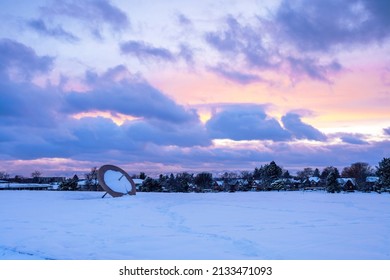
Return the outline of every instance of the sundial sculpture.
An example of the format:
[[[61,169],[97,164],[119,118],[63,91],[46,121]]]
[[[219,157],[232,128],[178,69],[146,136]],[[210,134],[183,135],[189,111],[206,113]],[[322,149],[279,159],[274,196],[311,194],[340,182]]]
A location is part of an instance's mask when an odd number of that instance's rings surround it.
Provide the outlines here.
[[[120,197],[127,194],[130,195],[136,195],[136,187],[134,182],[130,176],[125,171],[118,167],[113,165],[103,165],[98,169],[97,176],[99,183],[106,192],[103,196],[104,198],[107,193],[114,197]]]

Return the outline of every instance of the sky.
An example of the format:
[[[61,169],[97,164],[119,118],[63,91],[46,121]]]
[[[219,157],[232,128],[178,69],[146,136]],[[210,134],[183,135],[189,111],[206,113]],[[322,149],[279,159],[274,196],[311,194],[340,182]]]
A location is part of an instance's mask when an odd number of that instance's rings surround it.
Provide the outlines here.
[[[77,0],[44,0],[28,1],[2,0],[0,6],[0,170],[12,175],[29,175],[35,170],[42,171],[42,176],[71,174],[75,172],[84,172],[104,164],[116,164],[130,173],[156,174],[170,172],[189,172],[239,170],[251,170],[273,160],[283,168],[293,171],[306,167],[321,168],[328,166],[344,167],[356,162],[366,162],[375,167],[382,158],[390,156],[390,5],[388,0],[369,0],[225,1]]]

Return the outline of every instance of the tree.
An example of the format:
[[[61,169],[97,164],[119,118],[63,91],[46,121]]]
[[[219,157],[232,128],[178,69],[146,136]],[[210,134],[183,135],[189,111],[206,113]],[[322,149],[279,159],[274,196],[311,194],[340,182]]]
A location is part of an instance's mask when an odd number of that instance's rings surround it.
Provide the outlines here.
[[[337,178],[341,177],[340,176],[339,172],[337,168],[332,166],[327,166],[329,167],[325,167],[322,172],[320,178],[326,180],[326,179],[331,172],[334,172]]]
[[[342,172],[342,177],[353,178],[354,178],[356,183],[357,189],[363,191],[367,191],[366,186],[366,178],[371,175],[373,175],[373,171],[369,164],[367,163],[361,162],[352,163],[350,167],[345,167]]]
[[[99,185],[97,177],[97,167],[92,167],[90,172],[86,174],[85,175],[86,180],[85,185],[86,189],[90,191],[101,191],[103,190],[101,186]]]
[[[313,177],[318,177],[319,178],[320,177],[320,173],[318,168],[317,168],[314,170]]]
[[[337,180],[338,179],[337,174],[335,171],[331,171],[333,172],[330,172],[326,179],[326,186],[327,192],[333,193],[337,192],[338,194],[341,190],[341,189],[340,185]]]
[[[388,187],[390,186],[390,158],[384,158],[378,163],[380,164],[376,167],[377,169],[376,173],[380,180],[381,184],[383,184],[383,186]]]
[[[158,183],[161,189],[161,191],[166,191],[164,192],[170,191],[170,187],[169,178],[167,175],[160,174],[159,176]]]
[[[35,183],[39,183],[39,179],[42,173],[40,171],[36,170],[33,172],[32,171],[31,177],[33,178],[33,182]]]
[[[297,177],[303,180],[313,176],[314,172],[312,168],[308,167],[307,167],[302,170],[303,171],[298,171],[297,173]]]
[[[145,180],[147,176],[146,175],[144,172],[140,172],[139,177],[139,179]]]
[[[66,179],[66,180],[62,182],[59,186],[59,189],[65,191],[74,191],[78,189],[78,182],[76,174],[73,178]]]
[[[271,161],[270,164],[266,165],[265,166],[265,179],[271,183],[281,177],[282,173],[282,168],[277,165],[274,161]]]
[[[253,177],[255,180],[259,180],[264,178],[264,175],[265,171],[263,166],[259,166],[261,167],[259,168],[256,167],[253,173]]]
[[[141,191],[146,192],[161,192],[162,190],[162,188],[158,180],[148,177],[143,181],[143,182],[141,186]]]
[[[203,189],[209,188],[212,186],[213,180],[212,175],[211,173],[203,172],[198,174],[197,174],[194,179],[194,182],[198,189],[198,191],[202,192],[205,190]]]
[[[4,180],[9,179],[9,174],[7,172],[3,171],[1,171],[0,174],[0,179]]]
[[[182,172],[184,173],[177,173],[175,178],[177,183],[177,192],[188,192],[190,186],[193,181],[193,174],[190,174],[186,172]]]
[[[292,177],[289,172],[288,170],[285,170],[282,175],[282,178],[287,179],[293,178]]]

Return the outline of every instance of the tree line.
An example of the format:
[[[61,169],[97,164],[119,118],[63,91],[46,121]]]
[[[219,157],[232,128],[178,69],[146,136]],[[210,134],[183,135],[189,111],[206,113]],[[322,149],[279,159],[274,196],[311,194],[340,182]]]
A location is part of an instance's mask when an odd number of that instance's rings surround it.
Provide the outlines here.
[[[298,171],[296,176],[290,175],[289,171],[282,168],[273,161],[267,164],[255,168],[253,172],[243,171],[239,173],[231,172],[226,172],[215,179],[211,173],[205,172],[197,174],[182,173],[166,175],[161,175],[156,179],[147,177],[141,186],[139,191],[154,192],[187,192],[189,191],[202,192],[206,190],[219,191],[247,191],[251,189],[262,190],[294,190],[304,188],[311,185],[310,178],[317,179],[316,186],[321,187],[329,192],[339,192],[343,190],[343,181],[339,178],[344,178],[353,179],[354,190],[366,192],[376,190],[386,189],[390,187],[390,158],[385,158],[379,162],[377,167],[373,168],[368,163],[360,162],[356,162],[345,168],[340,173],[338,168],[331,166],[325,167],[322,171],[308,167]],[[367,182],[367,177],[377,177],[374,182]]]
[[[256,168],[252,171],[230,172],[226,172],[217,177],[213,177],[212,173],[208,172],[203,172],[196,174],[185,172],[167,175],[160,174],[158,178],[154,178],[148,177],[143,171],[138,175],[133,175],[132,177],[144,180],[137,190],[144,192],[194,192],[217,191],[247,191],[252,189],[268,191],[273,190],[293,190],[312,187],[313,182],[309,178],[314,178],[316,187],[322,188],[332,193],[347,190],[339,178],[348,178],[353,179],[353,190],[366,192],[376,190],[390,190],[390,158],[383,158],[375,168],[364,162],[356,162],[347,167],[343,168],[341,172],[335,167],[331,166],[326,167],[321,171],[317,168],[307,167],[297,172],[295,176],[290,175],[289,171],[282,168],[274,161]],[[97,167],[93,167],[90,172],[85,174],[84,184],[81,187],[79,183],[80,179],[76,175],[71,178],[65,179],[59,185],[59,190],[103,191],[97,179]],[[38,182],[41,175],[40,171],[33,171],[32,176],[34,181]],[[6,172],[0,172],[0,179],[10,179]],[[378,179],[371,182],[367,182],[367,177],[375,177]],[[20,178],[15,175],[15,179]]]

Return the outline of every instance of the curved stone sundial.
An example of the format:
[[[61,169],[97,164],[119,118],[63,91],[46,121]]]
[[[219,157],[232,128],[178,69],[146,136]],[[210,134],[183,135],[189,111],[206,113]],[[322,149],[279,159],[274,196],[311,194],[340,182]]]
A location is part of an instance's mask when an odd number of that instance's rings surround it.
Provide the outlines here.
[[[108,193],[113,197],[120,197],[127,194],[130,195],[136,195],[136,188],[135,184],[130,176],[125,171],[118,167],[113,165],[102,165],[97,172],[97,176],[99,183],[106,192],[106,193],[103,197]]]

